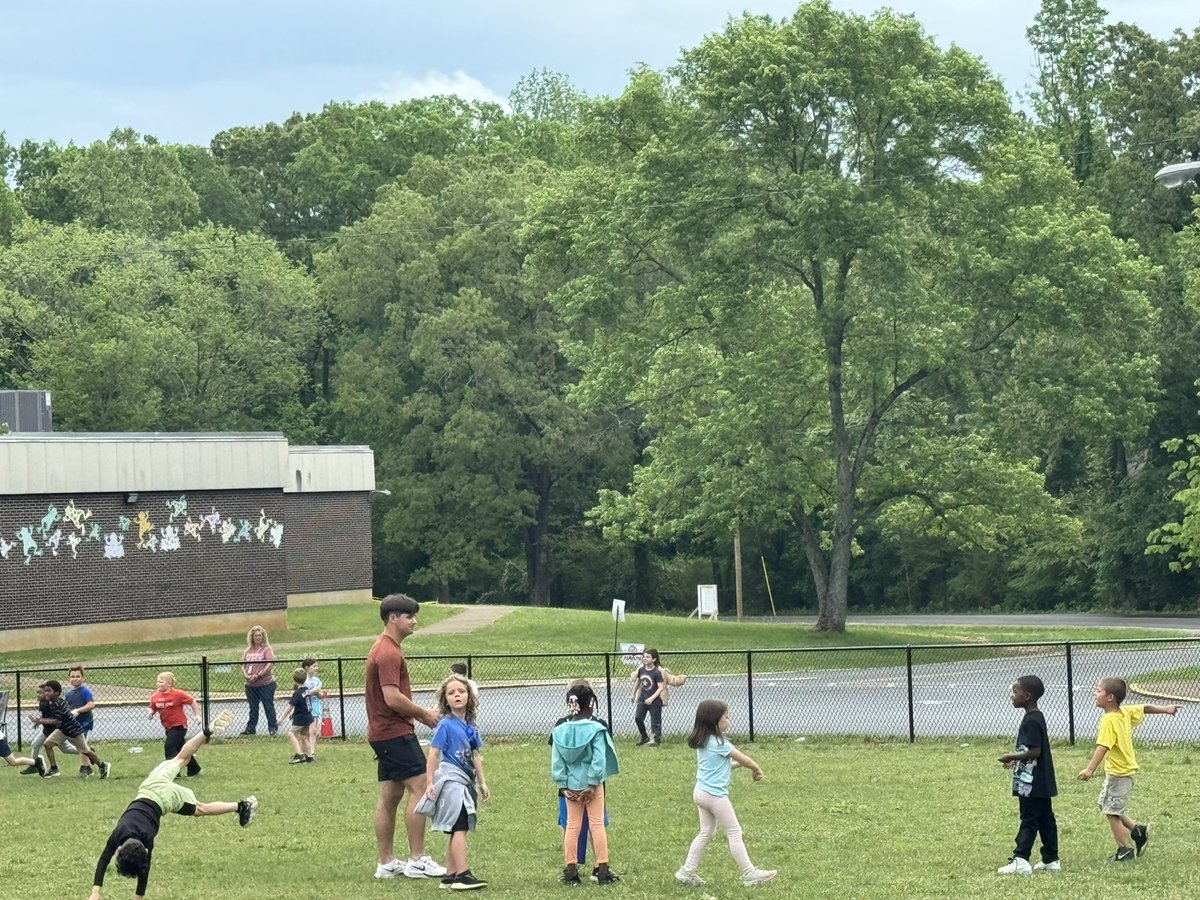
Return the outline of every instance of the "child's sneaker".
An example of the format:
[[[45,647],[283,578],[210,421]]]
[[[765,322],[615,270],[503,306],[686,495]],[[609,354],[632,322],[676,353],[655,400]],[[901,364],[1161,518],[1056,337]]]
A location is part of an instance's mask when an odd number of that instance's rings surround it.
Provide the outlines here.
[[[1004,875],[1029,875],[1033,873],[1034,869],[1026,859],[1014,857],[1009,863],[997,869],[997,874]]]
[[[1135,846],[1136,856],[1141,856],[1149,839],[1150,824],[1136,824],[1131,831],[1131,838]]]
[[[258,802],[255,796],[251,795],[245,799],[238,802],[238,815],[240,827],[246,827],[252,822],[256,814]],[[381,877],[377,871],[376,877]]]
[[[698,887],[705,884],[704,880],[700,878],[696,872],[685,867],[680,867],[675,874],[675,880],[682,884],[694,887]]]
[[[44,778],[59,777],[60,772],[57,766],[53,766],[48,769],[46,769],[40,773]]]
[[[106,780],[109,778],[111,770],[111,762],[103,761],[99,764],[100,772],[100,776],[101,780]]]
[[[565,885],[578,885],[582,883],[577,870],[572,871],[565,867],[560,877],[560,882]]]
[[[92,776],[93,772],[92,767],[88,766],[82,766],[79,771],[78,778],[81,779],[86,779]]]
[[[302,761],[305,763],[315,763],[315,755],[305,755]]]
[[[1038,862],[1032,866],[1032,872],[1057,872],[1061,871],[1061,867],[1059,859],[1049,862]]]
[[[777,874],[777,870],[764,870],[756,868],[742,878],[743,886],[755,886],[767,884],[774,880]]]
[[[439,888],[444,889],[450,888],[458,876],[458,873],[449,873],[440,880]]]
[[[41,757],[38,757],[34,764],[25,767],[18,773],[21,775],[44,775],[45,764]]]
[[[1136,855],[1135,849],[1131,847],[1120,847],[1109,860],[1113,862],[1123,862],[1133,860]]]
[[[296,764],[305,762],[305,758],[304,754],[296,753],[292,755],[289,761],[289,764]]]
[[[405,866],[403,874],[409,878],[441,878],[447,874],[447,869],[437,864],[428,854],[417,858],[408,860]]]
[[[393,878],[403,874],[406,862],[398,859],[392,859],[390,862],[378,864],[375,873],[375,879],[381,879]]]
[[[598,872],[594,880],[599,885],[606,885],[613,884],[619,881],[621,879],[617,875],[610,870],[603,872]]]
[[[458,891],[485,888],[487,883],[476,878],[469,869],[458,875],[450,885],[450,889]]]

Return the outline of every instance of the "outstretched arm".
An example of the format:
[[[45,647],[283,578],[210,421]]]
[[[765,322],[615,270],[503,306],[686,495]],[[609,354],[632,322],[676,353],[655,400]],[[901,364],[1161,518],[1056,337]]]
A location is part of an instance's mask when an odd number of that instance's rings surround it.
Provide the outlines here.
[[[1170,704],[1166,705],[1144,705],[1144,712],[1148,714],[1164,714],[1174,716],[1180,708],[1178,704]]]

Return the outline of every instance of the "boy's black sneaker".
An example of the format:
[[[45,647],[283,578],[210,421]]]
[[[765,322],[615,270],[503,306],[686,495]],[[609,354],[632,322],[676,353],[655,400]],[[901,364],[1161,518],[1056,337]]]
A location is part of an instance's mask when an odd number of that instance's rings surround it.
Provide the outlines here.
[[[296,764],[305,762],[305,758],[304,754],[297,753],[293,755],[289,761],[289,764]]]
[[[1115,862],[1123,862],[1133,860],[1136,855],[1135,849],[1131,847],[1120,847],[1109,860]]]
[[[450,888],[458,877],[458,873],[452,873],[448,872],[445,876],[440,879],[439,888],[446,889]]]
[[[41,772],[42,777],[48,778],[60,776],[60,772],[57,766],[53,766]]]
[[[79,771],[78,778],[81,779],[86,779],[90,777],[93,773],[93,769],[89,766],[82,766]]]
[[[243,800],[239,801],[237,810],[239,819],[239,824],[243,827],[249,826],[255,816],[257,810],[258,804],[256,797],[252,795]]]
[[[458,875],[450,885],[450,889],[458,891],[485,888],[487,883],[476,878],[469,869]]]
[[[1141,856],[1149,839],[1149,824],[1137,824],[1131,831],[1131,838],[1135,846],[1136,856]]]
[[[35,764],[24,767],[19,773],[21,775],[42,775],[42,768]]]
[[[650,740],[647,738],[641,738],[636,742],[635,746],[641,746],[647,744]]]
[[[564,868],[562,875],[560,877],[560,882],[565,885],[578,885],[582,883],[577,871],[571,873],[568,869]]]
[[[595,880],[598,885],[604,885],[613,884],[619,881],[621,878],[611,871],[596,874]]]
[[[100,777],[102,780],[106,780],[110,777],[111,769],[111,762],[103,761],[99,764],[100,772]]]

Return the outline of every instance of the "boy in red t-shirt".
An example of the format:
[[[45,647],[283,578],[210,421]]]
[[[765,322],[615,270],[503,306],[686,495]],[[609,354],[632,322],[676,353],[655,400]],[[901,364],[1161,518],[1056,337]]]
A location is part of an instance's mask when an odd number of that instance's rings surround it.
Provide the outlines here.
[[[200,708],[192,696],[175,688],[175,678],[172,672],[161,672],[156,679],[156,689],[148,702],[149,710],[148,717],[158,716],[165,731],[164,748],[164,758],[170,760],[178,756],[186,741],[188,722],[186,708],[190,706],[197,725],[203,724]],[[188,758],[186,774],[190,777],[200,774],[201,768],[194,755]]]

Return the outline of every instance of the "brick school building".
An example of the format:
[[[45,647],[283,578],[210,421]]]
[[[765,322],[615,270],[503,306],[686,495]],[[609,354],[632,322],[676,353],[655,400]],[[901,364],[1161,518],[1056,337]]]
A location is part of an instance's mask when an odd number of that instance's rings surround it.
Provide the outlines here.
[[[370,496],[375,487],[372,450],[365,447],[291,447],[280,433],[214,434],[20,433],[0,436],[0,650],[62,647],[218,633],[259,624],[270,630],[285,627],[288,607],[360,600],[372,596]]]

